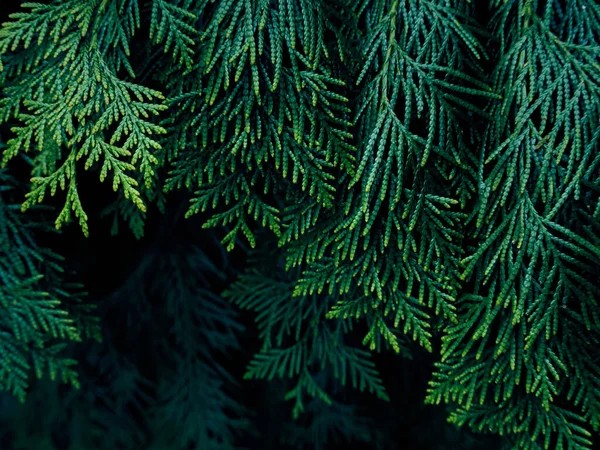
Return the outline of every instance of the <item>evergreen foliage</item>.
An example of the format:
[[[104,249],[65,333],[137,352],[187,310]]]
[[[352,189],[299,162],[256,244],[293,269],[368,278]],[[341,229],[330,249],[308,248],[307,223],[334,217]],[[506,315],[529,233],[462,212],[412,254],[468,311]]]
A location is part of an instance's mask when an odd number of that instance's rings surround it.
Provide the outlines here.
[[[97,319],[92,315],[93,305],[88,303],[82,294],[81,286],[68,281],[70,277],[64,273],[62,258],[51,250],[37,245],[36,238],[40,233],[49,230],[41,211],[23,216],[16,201],[19,184],[5,169],[0,169],[0,309],[0,386],[14,394],[23,403],[32,377],[42,378],[47,373],[52,380],[57,379],[76,388],[80,387],[74,359],[67,357],[64,351],[68,342],[79,342],[91,338],[100,339],[100,331]]]
[[[498,62],[492,79],[503,100],[489,105],[490,115],[499,119],[487,122],[479,159],[477,182],[480,201],[469,219],[473,246],[463,261],[462,279],[474,278],[473,289],[457,299],[463,322],[446,328],[441,358],[429,398],[433,401],[455,398],[461,406],[450,419],[476,428],[514,434],[513,445],[518,448],[590,448],[590,431],[600,431],[598,344],[599,328],[598,306],[600,254],[598,212],[598,126],[599,110],[597,58],[600,10],[594,2],[568,2],[561,8],[558,2],[537,3],[497,2],[496,16],[491,20],[500,45]],[[478,402],[484,407],[471,407]]]
[[[240,449],[234,442],[235,436],[243,432],[248,423],[241,405],[232,397],[230,375],[218,361],[218,356],[239,347],[237,335],[241,327],[232,306],[210,291],[211,279],[224,277],[222,261],[215,263],[193,242],[171,239],[167,233],[139,257],[140,263],[118,288],[106,297],[98,300],[100,317],[112,326],[103,328],[104,343],[92,342],[73,350],[73,357],[81,361],[80,390],[66,393],[59,385],[41,384],[33,389],[24,408],[10,420],[8,429],[16,430],[12,441],[15,448],[32,449],[42,441],[52,450],[117,449]],[[166,224],[164,232],[170,229],[172,221]],[[150,358],[153,367],[147,367]]]
[[[335,296],[306,295],[297,299],[293,298],[295,278],[293,272],[285,272],[283,264],[279,264],[276,258],[267,258],[263,255],[258,254],[253,256],[248,268],[224,294],[243,309],[251,309],[257,313],[256,319],[262,345],[260,350],[251,361],[244,377],[248,379],[269,379],[286,377],[294,379],[294,386],[285,396],[285,400],[294,400],[293,414],[296,419],[304,410],[304,398],[305,392],[329,405],[333,403],[323,383],[331,380],[319,380],[319,374],[325,373],[330,374],[343,386],[350,384],[361,391],[366,390],[385,400],[389,399],[367,351],[345,344],[343,335],[350,330],[346,322],[327,323],[325,316],[332,302],[336,300]]]
[[[410,357],[415,343],[435,359],[425,403],[448,405],[449,422],[478,432],[503,435],[506,448],[591,450],[600,427],[600,6],[592,0],[239,0],[51,0],[25,4],[0,27],[0,123],[10,129],[0,168],[0,303],[5,312],[0,320],[0,385],[24,400],[31,368],[79,385],[73,358],[62,357],[66,342],[100,335],[88,301],[79,299],[80,287],[65,284],[58,257],[36,243],[39,204],[61,194],[54,226],[59,229],[75,218],[85,236],[92,236],[93,210],[113,215],[114,233],[123,219],[138,240],[145,236],[147,208],[156,206],[175,224],[180,210],[167,207],[181,192],[189,198],[185,218],[201,217],[209,240],[220,233],[221,249],[243,253],[250,244],[249,260],[222,294],[215,283],[226,272],[193,241],[180,240],[171,225],[146,252],[128,281],[106,303],[105,317],[121,314],[130,339],[139,339],[154,325],[157,333],[147,343],[156,355],[156,368],[146,373],[140,358],[91,343],[116,365],[106,394],[94,390],[98,379],[88,378],[89,397],[78,396],[68,415],[108,396],[113,418],[132,410],[148,429],[125,423],[100,445],[104,418],[84,414],[92,434],[68,436],[71,448],[237,448],[236,432],[251,429],[244,406],[223,385],[234,377],[219,361],[225,352],[242,349],[243,328],[234,306],[255,313],[259,348],[246,367],[245,380],[267,379],[289,402],[296,425],[282,432],[296,448],[330,445],[337,429],[346,437],[387,446],[345,398],[348,385],[386,401],[390,398],[370,352],[388,351],[385,358]],[[90,170],[102,181],[109,178],[116,194],[108,205],[97,205],[81,188]],[[32,179],[20,212],[15,207],[13,167],[18,156],[28,159]],[[313,443],[299,439],[297,426],[308,414]]]

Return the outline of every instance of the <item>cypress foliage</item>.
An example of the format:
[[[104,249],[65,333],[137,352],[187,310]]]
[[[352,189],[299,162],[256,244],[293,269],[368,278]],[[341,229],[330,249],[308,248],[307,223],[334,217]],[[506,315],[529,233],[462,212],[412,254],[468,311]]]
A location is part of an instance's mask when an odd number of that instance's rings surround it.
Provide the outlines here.
[[[239,309],[255,313],[258,349],[248,363],[244,379],[266,379],[289,403],[295,422],[282,432],[287,444],[309,449],[329,445],[335,432],[385,448],[392,448],[368,418],[354,417],[349,386],[389,402],[388,388],[371,355],[384,352],[387,361],[410,356],[418,346],[433,357],[425,403],[446,405],[449,422],[479,433],[502,435],[506,449],[591,449],[600,425],[600,7],[592,0],[217,0],[52,0],[24,4],[0,28],[0,123],[6,128],[0,177],[0,386],[25,400],[31,369],[79,385],[75,364],[95,342],[66,346],[64,342],[101,337],[90,301],[78,298],[82,288],[66,283],[58,257],[38,243],[43,205],[54,204],[55,227],[72,236],[79,232],[93,240],[97,214],[112,214],[114,232],[124,236],[123,222],[144,243],[150,210],[162,210],[167,222],[179,220],[178,195],[187,198],[185,218],[215,232],[200,231],[182,240],[174,226],[160,233],[131,276],[123,302],[100,312],[104,322],[118,323],[111,315],[127,314],[132,337],[156,323],[154,369],[143,368],[148,360],[112,348],[110,358],[129,369],[116,370],[108,392],[92,394],[135,421],[112,434],[114,441],[97,443],[107,424],[89,416],[90,436],[68,435],[69,448],[237,448],[236,433],[251,430],[244,407],[223,384],[234,377],[216,355],[243,347]],[[249,259],[229,273],[197,244],[200,236]],[[108,205],[85,193],[99,190],[98,180],[109,180],[114,192]],[[307,414],[314,442],[303,441],[298,426]],[[13,187],[26,184],[27,191],[19,213]],[[25,159],[31,183],[19,180],[18,159]],[[94,368],[83,375],[90,393],[95,385]],[[64,417],[49,427],[72,420]]]
[[[0,307],[2,311],[0,318],[0,384],[3,390],[8,390],[23,403],[33,375],[40,379],[47,373],[52,380],[58,379],[76,388],[80,387],[75,360],[64,354],[67,343],[91,338],[100,341],[101,337],[98,320],[93,314],[94,305],[88,302],[80,284],[74,283],[63,267],[63,258],[48,248],[39,246],[36,239],[40,232],[54,231],[45,218],[42,210],[21,215],[17,202],[19,184],[6,169],[0,169]]]

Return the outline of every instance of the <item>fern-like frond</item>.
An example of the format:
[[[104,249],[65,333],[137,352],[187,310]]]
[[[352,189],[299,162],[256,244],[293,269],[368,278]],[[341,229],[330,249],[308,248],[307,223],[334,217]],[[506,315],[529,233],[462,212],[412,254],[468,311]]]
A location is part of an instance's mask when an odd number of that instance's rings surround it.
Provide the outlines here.
[[[502,52],[494,75],[495,89],[502,94],[502,101],[490,103],[489,116],[497,118],[488,122],[481,151],[477,179],[479,203],[467,223],[475,244],[463,259],[461,279],[474,286],[474,292],[461,295],[457,305],[462,321],[447,328],[442,347],[442,361],[434,374],[428,400],[460,403],[459,422],[474,425],[483,415],[490,430],[511,433],[516,448],[591,448],[589,425],[597,429],[598,421],[590,417],[597,406],[597,388],[588,377],[597,371],[595,349],[600,335],[597,274],[600,263],[600,249],[597,238],[598,220],[594,215],[597,199],[600,104],[597,53],[589,51],[600,42],[600,10],[594,2],[580,1],[569,2],[563,7],[556,2],[507,2],[494,2],[495,14],[492,24],[501,40]],[[566,397],[581,410],[576,414],[560,408]],[[579,383],[582,378],[590,381],[589,390]],[[573,330],[586,329],[586,336]],[[484,407],[471,406],[478,402]]]
[[[287,400],[295,400],[293,413],[296,418],[304,411],[304,393],[330,404],[334,401],[315,378],[316,371],[328,369],[342,385],[350,384],[356,389],[369,391],[384,399],[388,399],[378,374],[367,352],[344,343],[345,326],[343,319],[332,324],[325,320],[325,314],[332,299],[315,294],[294,297],[294,286],[289,273],[283,272],[282,267],[277,265],[277,259],[262,252],[254,257],[256,266],[241,275],[225,294],[235,305],[258,312],[257,320],[263,347],[249,364],[245,378],[254,379],[292,378],[295,385],[286,396]]]
[[[30,215],[22,216],[13,199],[17,186],[15,180],[0,168],[0,368],[0,389],[10,391],[23,402],[31,383],[32,374],[41,379],[45,374],[49,374],[52,380],[58,379],[79,388],[78,372],[74,368],[76,361],[66,356],[66,345],[70,342],[80,342],[85,338],[101,339],[98,324],[92,316],[93,305],[82,304],[77,296],[80,286],[65,284],[61,258],[49,250],[39,247],[36,242],[35,227],[48,228],[46,224]]]
[[[4,92],[8,95],[0,102],[2,120],[17,119],[23,125],[12,128],[15,134],[4,151],[3,165],[20,152],[33,152],[36,171],[31,192],[23,205],[24,209],[42,201],[47,190],[54,196],[58,187],[67,191],[66,203],[56,222],[58,228],[70,219],[70,211],[74,210],[84,232],[88,235],[87,218],[77,188],[77,161],[85,157],[85,170],[101,160],[100,179],[104,180],[110,171],[115,191],[122,187],[123,195],[144,211],[145,206],[141,198],[135,173],[142,174],[146,187],[150,188],[158,161],[154,154],[160,147],[154,136],[166,131],[151,120],[165,107],[159,103],[163,98],[159,92],[123,79],[117,73],[126,60],[121,56],[129,53],[128,42],[139,23],[137,8],[128,8],[124,1],[119,9],[114,1],[98,5],[94,2],[68,2],[64,4],[39,5],[30,3],[31,12],[14,15],[12,24],[3,26],[0,37],[0,49],[7,54],[5,66],[9,67]],[[31,53],[36,55],[25,76],[20,75],[21,60]],[[64,39],[47,34],[50,26],[61,33],[70,32]],[[30,38],[37,36],[36,45],[29,48]],[[121,45],[115,49],[109,49],[116,39]],[[108,29],[102,25],[104,19],[111,24]],[[19,54],[11,55],[22,44]],[[44,54],[36,54],[40,49],[45,49]],[[55,48],[51,42],[63,44]],[[134,73],[128,64],[130,77]],[[126,12],[125,18],[118,18]]]

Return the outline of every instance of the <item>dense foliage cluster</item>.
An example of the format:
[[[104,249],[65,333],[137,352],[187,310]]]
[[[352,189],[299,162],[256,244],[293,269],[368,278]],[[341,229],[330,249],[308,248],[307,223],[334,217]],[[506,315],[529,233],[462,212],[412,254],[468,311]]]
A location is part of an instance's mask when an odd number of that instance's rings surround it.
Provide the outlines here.
[[[95,432],[63,435],[70,448],[100,448],[97,439],[118,415],[131,418],[111,432],[105,448],[237,448],[240,434],[252,428],[243,402],[235,400],[234,376],[221,359],[244,347],[241,310],[255,313],[258,345],[243,378],[267,380],[290,405],[295,422],[280,432],[286,444],[318,449],[339,435],[387,448],[391,445],[368,418],[354,413],[349,386],[389,402],[389,390],[371,355],[383,351],[387,360],[411,356],[417,346],[433,355],[425,403],[446,405],[450,422],[477,432],[503,436],[506,449],[591,449],[600,425],[600,8],[594,0],[197,0],[52,0],[24,4],[0,27],[0,119],[5,135],[0,179],[0,386],[23,400],[33,390],[24,408],[44,399],[37,387],[30,388],[31,373],[48,374],[80,388],[76,361],[84,365],[82,392],[41,430],[79,426]],[[99,301],[98,316],[59,258],[36,240],[51,213],[63,234],[77,234],[76,225],[93,240],[99,211],[113,216],[114,231],[124,237],[123,223],[147,245],[127,281]],[[23,169],[32,174],[20,212],[14,192]],[[204,230],[180,235],[179,215],[191,222],[201,216]],[[150,210],[163,211],[165,224],[146,237]],[[98,200],[98,180],[109,180],[113,190],[108,205]],[[245,263],[229,269],[225,250],[247,256]],[[68,345],[104,333],[114,345],[91,342]],[[145,340],[140,354],[123,349],[137,340]],[[188,201],[183,212],[177,205],[181,195]],[[57,212],[43,212],[50,203]]]

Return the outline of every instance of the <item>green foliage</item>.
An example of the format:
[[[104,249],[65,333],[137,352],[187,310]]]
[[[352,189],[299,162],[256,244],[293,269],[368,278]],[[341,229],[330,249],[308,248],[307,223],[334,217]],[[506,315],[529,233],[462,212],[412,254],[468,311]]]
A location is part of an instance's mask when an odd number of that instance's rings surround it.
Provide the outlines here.
[[[329,373],[343,386],[350,384],[361,391],[366,390],[385,400],[389,400],[368,352],[344,343],[344,336],[350,329],[344,321],[327,323],[325,314],[335,296],[324,297],[316,294],[294,298],[294,273],[285,272],[284,267],[276,257],[257,254],[248,268],[224,294],[236,305],[256,312],[260,338],[262,342],[261,349],[250,363],[244,377],[250,379],[292,378],[294,387],[285,394],[285,399],[294,401],[293,414],[296,419],[304,410],[304,394],[320,399],[329,406],[334,402],[323,385],[328,379],[319,381],[319,373]]]
[[[336,200],[334,182],[337,169],[350,169],[353,165],[355,149],[350,143],[350,109],[347,105],[348,99],[339,92],[345,84],[334,72],[325,41],[325,33],[333,28],[328,17],[328,7],[318,2],[261,1],[221,2],[210,8],[202,2],[190,10],[205,23],[194,47],[195,63],[182,78],[177,65],[160,73],[160,81],[172,94],[168,101],[170,108],[161,126],[168,130],[165,148],[174,166],[166,185],[167,191],[184,186],[195,191],[188,216],[218,206],[225,207],[206,222],[207,226],[234,225],[222,242],[232,249],[239,233],[243,234],[254,247],[255,241],[252,219],[269,228],[278,236],[282,233],[279,205],[269,200],[270,193],[286,196],[295,191],[303,192],[311,198],[316,208],[332,206]],[[165,26],[165,32],[172,34],[174,43],[178,38],[178,31]]]
[[[600,109],[597,63],[600,9],[593,2],[568,2],[564,10],[549,4],[543,9],[534,3],[505,2],[498,5],[493,23],[502,48],[493,78],[496,91],[502,94],[502,101],[490,103],[489,115],[500,119],[488,122],[480,155],[477,181],[480,201],[469,220],[473,246],[464,260],[461,278],[474,281],[474,291],[461,295],[458,305],[463,321],[447,328],[438,370],[435,374],[429,400],[454,399],[461,407],[452,420],[495,432],[529,432],[533,439],[517,436],[513,444],[519,448],[590,448],[590,431],[581,425],[587,422],[596,431],[600,430],[600,400],[598,354],[600,331],[597,302],[600,291],[597,276],[600,259],[598,209],[598,144]],[[559,397],[570,399],[575,410],[564,409],[556,404]],[[582,11],[590,11],[586,20],[573,21]],[[473,407],[476,403],[486,405],[485,409]]]
[[[75,387],[80,388],[79,376],[75,368],[76,361],[64,354],[69,342],[80,342],[86,338],[100,339],[100,330],[96,319],[91,314],[92,306],[83,299],[81,286],[66,282],[62,258],[48,249],[39,246],[35,240],[41,231],[49,228],[39,213],[22,216],[19,212],[19,206],[14,203],[19,186],[6,170],[0,168],[0,389],[12,392],[23,403],[33,377],[41,378],[48,373],[52,380],[58,379]]]
[[[227,389],[233,378],[218,361],[218,356],[239,350],[238,335],[242,328],[237,319],[238,313],[222,298],[215,294],[211,286],[216,280],[225,278],[226,257],[219,261],[213,261],[194,244],[175,240],[173,244],[166,243],[147,255],[127,287],[120,295],[126,295],[128,290],[133,290],[140,295],[136,303],[143,307],[149,303],[150,298],[158,298],[162,300],[150,314],[149,320],[159,324],[158,317],[163,317],[157,338],[151,345],[156,365],[164,372],[159,372],[154,402],[150,410],[149,425],[153,431],[149,448],[200,449],[213,448],[223,450],[238,448],[235,444],[235,437],[244,431],[249,425],[244,408]],[[135,320],[138,312],[132,311],[131,320]],[[139,288],[140,284],[148,284],[147,289]],[[170,340],[175,343],[174,350]],[[168,233],[165,238],[172,238]]]
[[[463,72],[476,65],[482,51],[471,31],[470,6],[464,2],[450,2],[444,7],[433,2],[419,2],[419,9],[408,2],[393,1],[384,7],[371,7],[365,2],[349,2],[356,28],[356,41],[361,57],[351,73],[354,84],[361,86],[355,105],[354,123],[359,144],[357,163],[341,185],[341,194],[334,208],[314,226],[309,228],[291,243],[289,265],[294,266],[307,262],[307,266],[297,286],[297,295],[328,289],[330,294],[337,290],[344,295],[330,317],[375,316],[373,324],[365,340],[375,349],[381,337],[398,352],[400,347],[385,318],[392,314],[394,328],[403,323],[403,331],[431,351],[431,318],[433,311],[452,323],[457,321],[453,301],[460,286],[457,274],[461,254],[462,224],[467,216],[460,208],[472,194],[468,190],[471,153],[464,136],[454,131],[469,112],[480,110],[466,107],[469,96],[495,97],[488,86]],[[465,24],[460,24],[451,17],[461,17]],[[300,215],[291,215],[294,222]]]
[[[385,388],[368,352],[349,343],[359,328],[369,350],[407,353],[412,340],[437,358],[425,402],[449,405],[451,422],[482,432],[505,435],[508,448],[590,449],[600,424],[600,122],[600,7],[592,0],[492,0],[486,3],[457,0],[76,0],[27,3],[0,28],[1,87],[0,120],[13,128],[3,155],[3,166],[25,151],[31,157],[33,179],[22,210],[44,201],[46,192],[66,191],[66,199],[55,223],[58,228],[75,216],[88,236],[88,218],[78,186],[87,169],[98,168],[101,181],[110,175],[114,191],[122,191],[105,211],[125,220],[137,238],[142,238],[148,202],[164,210],[168,192],[189,191],[188,218],[200,214],[205,228],[219,228],[224,249],[238,251],[245,241],[255,248],[251,262],[225,293],[239,307],[255,312],[261,346],[247,368],[246,379],[282,379],[295,417],[329,403],[329,412],[352,407],[334,396],[347,384],[387,399]],[[206,278],[220,274],[192,247],[149,256],[137,275],[147,278],[156,265],[163,273],[147,290],[136,285],[130,298],[161,295],[164,318],[177,351],[159,350],[169,369],[160,374],[151,428],[167,430],[153,441],[159,448],[177,440],[181,447],[209,445],[227,448],[228,421],[220,410],[212,412],[222,428],[201,430],[193,424],[204,421],[195,385],[205,382],[216,404],[232,404],[214,380],[227,376],[210,353],[236,346],[240,328],[222,298],[209,291]],[[39,249],[22,236],[24,218],[0,202],[2,245],[15,240],[20,251],[0,253],[0,267],[10,296],[24,299],[23,320],[11,319],[2,345],[13,350],[18,337],[34,342],[34,326],[56,339],[75,339],[80,333],[39,285]],[[9,351],[2,367],[24,367],[23,355],[39,359],[33,348]],[[24,375],[5,381],[22,398]],[[135,314],[153,314],[148,301],[139,301]],[[64,360],[65,378],[74,379],[70,361]],[[314,429],[330,420],[323,412]]]
[[[85,158],[84,168],[88,169],[101,160],[100,178],[102,182],[111,173],[115,192],[121,187],[124,197],[131,200],[141,211],[145,210],[136,179],[130,172],[140,173],[148,190],[155,181],[155,170],[159,161],[153,153],[161,147],[153,135],[164,133],[164,129],[149,119],[167,107],[160,102],[165,99],[160,92],[134,83],[119,75],[123,69],[130,78],[135,76],[127,57],[130,53],[129,42],[140,22],[137,0],[116,2],[74,1],[49,4],[23,3],[29,12],[17,13],[0,31],[0,53],[16,55],[4,64],[5,97],[0,104],[0,121],[18,119],[21,125],[12,128],[14,135],[7,143],[2,162],[3,166],[21,151],[34,153],[32,187],[23,206],[23,210],[43,200],[47,190],[54,197],[58,188],[67,191],[65,204],[56,221],[57,228],[69,221],[73,210],[86,236],[88,232],[87,219],[77,188],[78,160]]]
[[[235,384],[230,373],[218,361],[218,356],[239,350],[237,335],[241,330],[235,309],[212,291],[211,284],[224,277],[226,258],[212,259],[193,242],[185,239],[170,239],[173,224],[169,221],[154,245],[139,257],[139,264],[111,294],[97,301],[101,306],[98,311],[106,325],[110,316],[117,314],[119,318],[103,329],[104,343],[89,342],[72,355],[83,363],[84,369],[80,378],[81,390],[66,392],[55,383],[39,383],[30,393],[26,405],[10,418],[8,429],[16,432],[12,442],[15,448],[29,449],[38,448],[40,442],[48,442],[48,449],[82,450],[87,449],[238,449],[234,439],[248,428],[247,413],[234,396]],[[57,435],[66,444],[58,445]]]

